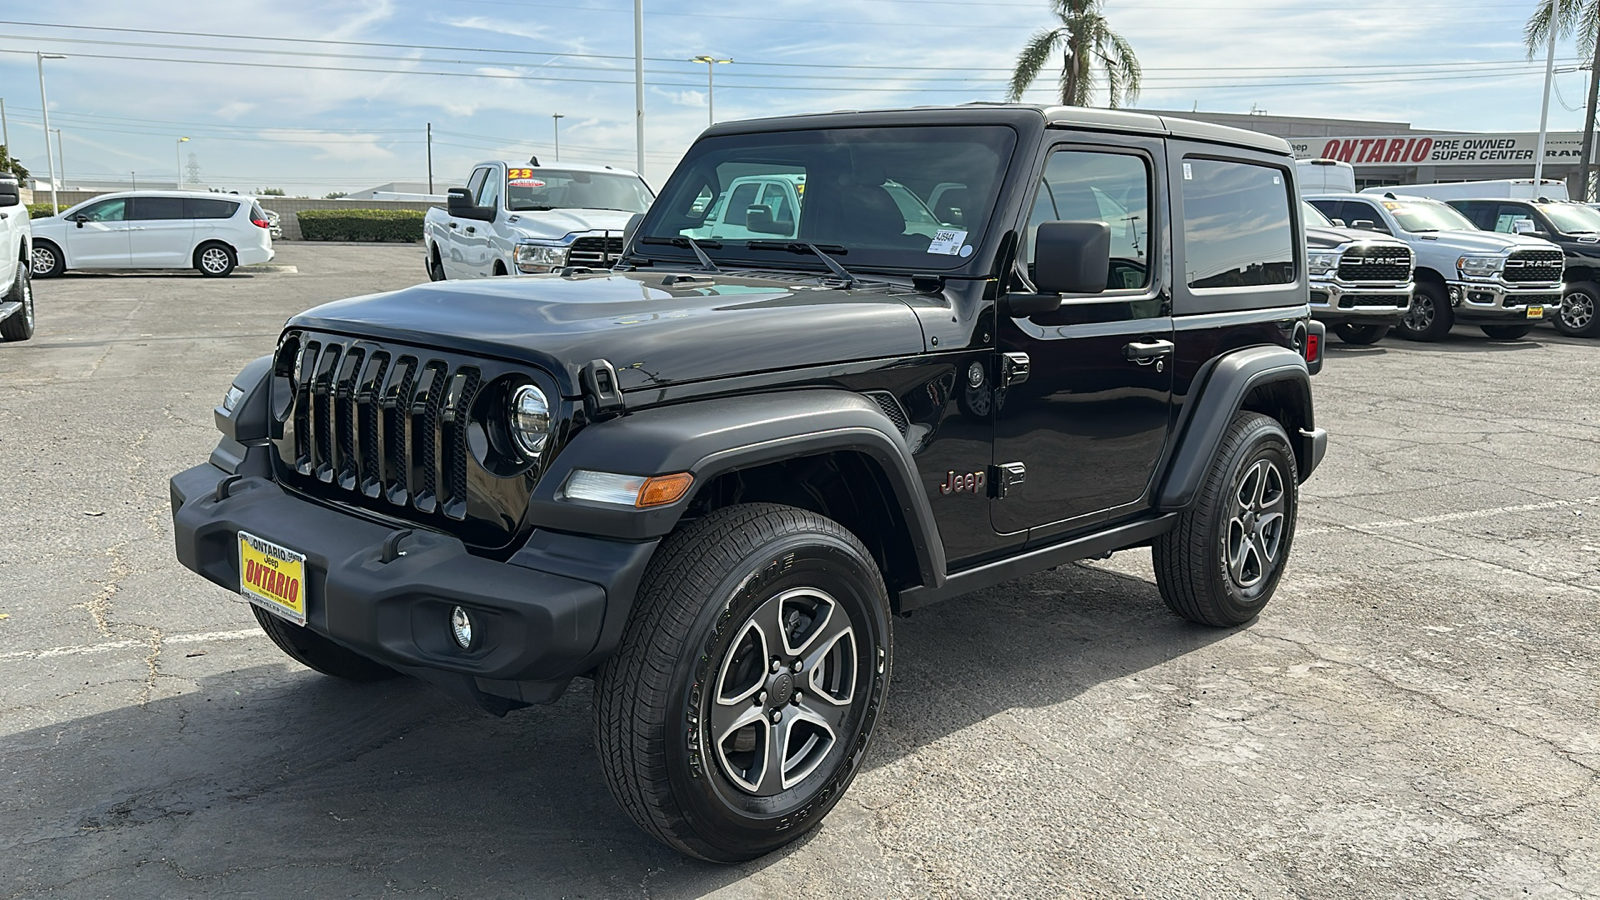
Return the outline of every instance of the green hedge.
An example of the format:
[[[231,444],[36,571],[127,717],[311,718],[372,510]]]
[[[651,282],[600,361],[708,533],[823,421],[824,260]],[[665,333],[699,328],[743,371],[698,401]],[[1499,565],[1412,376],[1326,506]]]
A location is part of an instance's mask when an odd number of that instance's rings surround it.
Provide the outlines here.
[[[30,219],[33,219],[52,215],[51,204],[46,202],[27,204]],[[56,208],[57,212],[62,211],[68,208],[68,204],[58,204]]]
[[[416,210],[353,209],[302,210],[297,215],[303,240],[315,241],[393,242],[416,242],[422,239],[424,212]]]

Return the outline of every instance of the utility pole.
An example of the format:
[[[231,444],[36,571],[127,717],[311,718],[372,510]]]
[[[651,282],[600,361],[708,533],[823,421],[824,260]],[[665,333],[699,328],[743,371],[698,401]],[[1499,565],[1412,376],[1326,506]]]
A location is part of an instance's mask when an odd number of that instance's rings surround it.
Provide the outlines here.
[[[1541,196],[1543,190],[1542,181],[1545,160],[1550,93],[1553,80],[1555,47],[1558,28],[1555,18],[1555,6],[1553,1],[1551,7],[1551,19],[1548,25],[1547,61],[1541,111],[1540,127],[1536,154],[1534,178],[1535,185],[1534,192],[1535,197]]]
[[[560,157],[559,144],[559,120],[565,117],[563,114],[552,114],[554,134],[554,154],[555,161],[559,162]]]
[[[431,150],[432,142],[431,121],[426,126],[427,161],[428,181],[428,191],[431,196],[434,192],[433,171]]]
[[[1581,147],[1580,182],[1578,188],[1578,198],[1581,202],[1591,200],[1589,185],[1592,168],[1591,159],[1593,155],[1597,100],[1600,99],[1600,34],[1590,36],[1594,39],[1594,57],[1589,68],[1589,88],[1586,111],[1586,118]]]
[[[0,98],[0,139],[6,147],[9,155],[13,149],[9,140],[9,134],[8,125],[5,114],[4,98]]]
[[[634,0],[635,93],[636,97],[636,136],[637,172],[642,178],[645,170],[645,130],[644,107],[643,54],[643,0]]]

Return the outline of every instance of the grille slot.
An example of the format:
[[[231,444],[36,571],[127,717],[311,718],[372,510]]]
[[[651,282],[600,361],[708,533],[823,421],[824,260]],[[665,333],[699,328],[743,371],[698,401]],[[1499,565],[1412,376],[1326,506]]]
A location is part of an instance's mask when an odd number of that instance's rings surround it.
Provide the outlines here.
[[[1353,249],[1340,258],[1339,278],[1345,281],[1363,283],[1406,283],[1412,276],[1412,255],[1410,249],[1402,247],[1388,248],[1358,248]]]
[[[894,424],[900,434],[905,435],[909,429],[909,419],[901,404],[891,393],[884,391],[865,392],[865,396],[874,401],[883,411]]]
[[[1556,282],[1562,279],[1564,272],[1564,256],[1562,252],[1553,250],[1523,250],[1512,253],[1505,264],[1504,281],[1514,283],[1543,282]]]
[[[610,267],[623,251],[623,239],[620,234],[616,235],[608,234],[604,236],[589,236],[577,238],[570,247],[568,257],[568,265],[586,265]]]

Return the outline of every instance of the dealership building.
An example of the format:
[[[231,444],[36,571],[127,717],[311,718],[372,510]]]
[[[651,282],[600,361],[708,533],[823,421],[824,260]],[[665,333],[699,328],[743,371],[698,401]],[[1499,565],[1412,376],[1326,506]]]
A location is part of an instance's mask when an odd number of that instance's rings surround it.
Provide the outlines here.
[[[1288,140],[1298,158],[1334,158],[1352,164],[1358,188],[1384,185],[1527,178],[1533,178],[1538,141],[1538,133],[1466,133],[1413,129],[1410,123],[1269,115],[1150,110],[1156,114],[1187,118],[1275,135]],[[1566,180],[1571,194],[1576,197],[1582,132],[1549,132],[1546,142],[1544,178]]]

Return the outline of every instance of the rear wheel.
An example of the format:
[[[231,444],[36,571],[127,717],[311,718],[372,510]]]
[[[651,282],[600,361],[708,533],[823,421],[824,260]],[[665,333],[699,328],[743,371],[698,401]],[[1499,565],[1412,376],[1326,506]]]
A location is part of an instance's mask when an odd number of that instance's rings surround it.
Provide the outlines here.
[[[1375,343],[1387,334],[1391,326],[1387,324],[1369,324],[1339,323],[1334,326],[1333,331],[1343,342],[1355,345],[1369,345]]]
[[[35,319],[34,300],[31,288],[31,270],[25,261],[19,261],[15,278],[12,286],[5,296],[5,303],[20,302],[20,308],[0,322],[0,341],[12,342],[29,340],[35,333]]]
[[[1191,621],[1217,627],[1238,626],[1258,616],[1273,594],[1289,555],[1297,518],[1298,483],[1296,463],[1287,434],[1276,419],[1243,410],[1231,421],[1193,505],[1180,516],[1177,527],[1154,541],[1153,556],[1159,591],[1170,610]]]
[[[797,508],[759,502],[716,510],[668,537],[651,561],[618,651],[601,667],[596,688],[596,736],[605,778],[616,800],[642,829],[682,853],[727,864],[754,858],[789,843],[815,827],[840,798],[858,769],[887,692],[892,648],[886,589],[876,564],[857,538],[833,520]]]
[[[1596,319],[1596,308],[1600,303],[1600,289],[1590,282],[1572,286],[1564,296],[1559,310],[1552,320],[1554,327],[1564,335],[1576,337],[1594,337],[1600,334],[1600,319]]]
[[[39,240],[34,243],[31,252],[31,271],[33,276],[41,278],[56,277],[62,274],[65,270],[64,254],[57,246],[48,241]]]
[[[197,248],[194,258],[194,267],[207,277],[227,277],[237,266],[237,258],[232,248],[224,244],[212,242],[204,244]]]
[[[1448,292],[1442,284],[1429,281],[1416,284],[1411,305],[1395,328],[1401,337],[1411,340],[1432,342],[1442,340],[1450,331],[1454,323]]]
[[[1531,332],[1534,326],[1530,324],[1518,324],[1516,325],[1480,325],[1481,330],[1491,339],[1505,341],[1518,340]]]
[[[272,614],[252,604],[251,609],[261,628],[284,653],[307,667],[326,675],[357,682],[370,682],[396,677],[400,673],[347,649],[316,633]]]

